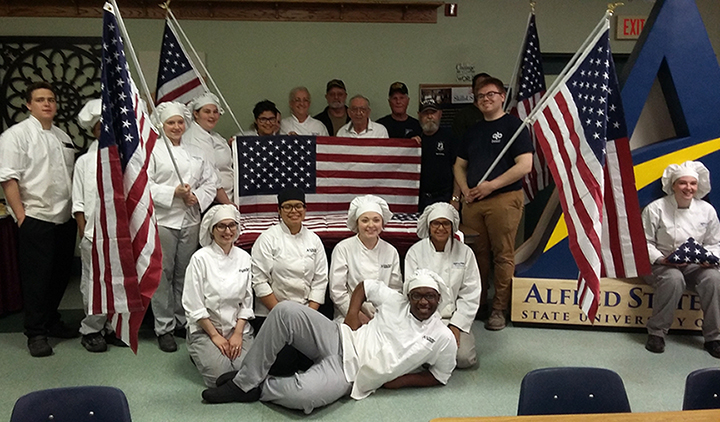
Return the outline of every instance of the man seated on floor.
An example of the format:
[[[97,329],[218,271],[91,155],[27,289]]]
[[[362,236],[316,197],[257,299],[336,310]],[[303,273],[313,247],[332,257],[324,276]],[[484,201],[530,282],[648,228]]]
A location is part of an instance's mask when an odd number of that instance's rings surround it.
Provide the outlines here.
[[[268,401],[292,409],[302,409],[307,415],[315,408],[327,405],[347,395],[357,400],[365,398],[379,388],[425,387],[446,384],[455,366],[457,347],[453,334],[442,322],[437,310],[442,291],[447,289],[443,280],[432,271],[421,269],[415,272],[405,284],[403,295],[372,279],[359,283],[352,295],[348,315],[343,324],[338,325],[313,310],[289,301],[279,303],[269,314],[263,327],[237,373],[230,372],[217,379],[217,387],[203,391],[202,397],[209,403]],[[306,372],[289,377],[267,376],[277,354],[288,343],[315,361]],[[358,316],[362,303],[368,300],[377,308],[376,316],[367,324],[361,326]]]

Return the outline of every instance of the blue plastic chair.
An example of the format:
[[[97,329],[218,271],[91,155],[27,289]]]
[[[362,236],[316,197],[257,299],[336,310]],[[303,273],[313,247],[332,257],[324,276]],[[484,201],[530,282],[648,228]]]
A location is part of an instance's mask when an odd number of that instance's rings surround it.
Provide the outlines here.
[[[33,392],[19,398],[14,407],[10,422],[86,422],[132,422],[126,397],[122,391],[114,387],[96,386],[77,387],[57,388]]]
[[[596,413],[618,413],[631,411],[625,388],[621,378],[616,372],[607,369],[586,367],[560,367],[534,370],[526,374],[522,381],[517,415],[579,414]]]
[[[689,374],[686,379],[685,390],[683,404],[683,410],[716,409],[720,408],[720,368],[706,368],[694,371]]]

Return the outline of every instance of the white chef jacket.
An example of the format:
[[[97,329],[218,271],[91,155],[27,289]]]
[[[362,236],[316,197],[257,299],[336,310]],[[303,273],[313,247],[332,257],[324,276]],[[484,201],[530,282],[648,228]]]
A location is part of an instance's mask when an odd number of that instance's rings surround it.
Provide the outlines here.
[[[442,322],[437,312],[424,321],[420,321],[411,314],[409,302],[405,296],[374,280],[364,280],[365,296],[378,310],[374,318],[353,332],[346,324],[340,324],[343,350],[343,368],[348,382],[354,382],[351,397],[358,400],[368,396],[385,383],[405,374],[417,371],[423,364],[428,364],[430,373],[442,384],[446,384],[449,379],[456,364],[457,345],[453,334]]]
[[[356,132],[351,121],[341,127],[336,135],[337,137],[360,138],[390,138],[386,128],[382,124],[374,122],[368,119],[368,125],[365,130],[359,133]]]
[[[175,189],[180,183],[167,148],[162,139],[158,139],[158,142],[153,149],[148,167],[148,174],[151,195],[155,205],[157,224],[164,227],[175,229],[192,226],[200,223],[200,211],[206,209],[213,201],[216,195],[217,180],[214,172],[204,159],[202,151],[192,145],[188,145],[183,142],[177,146],[170,145],[184,183],[189,184],[199,203],[191,207],[187,207],[181,198],[174,197]]]
[[[95,210],[99,197],[97,186],[97,164],[98,142],[96,139],[91,144],[86,153],[79,157],[75,164],[75,168],[73,176],[72,195],[72,214],[83,212],[86,222],[83,237],[92,241],[94,232],[94,222]]]
[[[57,224],[66,223],[71,217],[72,174],[75,155],[74,146],[69,136],[54,125],[48,130],[44,130],[40,122],[32,115],[23,121],[12,126],[0,135],[0,182],[17,179],[20,196],[26,216]],[[7,210],[16,218],[9,206]]]
[[[239,319],[249,320],[254,318],[252,306],[253,300],[251,284],[251,258],[248,253],[237,247],[232,247],[230,253],[226,255],[222,248],[213,241],[210,245],[206,246],[195,252],[191,258],[186,271],[182,302],[186,315],[190,332],[195,332],[203,329],[198,323],[200,319],[209,318],[213,325],[223,337],[228,338],[231,332],[235,327]],[[245,324],[243,333],[248,334],[252,329],[250,324]]]
[[[405,262],[405,274],[412,274],[418,269],[428,269],[438,274],[447,284],[452,297],[447,299],[443,297],[438,307],[439,312],[445,324],[452,324],[464,332],[469,332],[479,307],[481,291],[480,275],[475,256],[471,248],[461,242],[449,239],[443,252],[437,252],[430,239],[426,238],[414,244],[407,252]]]
[[[280,126],[280,134],[287,134],[291,132],[295,132],[299,135],[324,136],[328,136],[328,132],[326,126],[318,120],[310,116],[308,116],[304,122],[300,123],[295,115],[291,114],[289,117],[282,119]]]
[[[217,188],[223,188],[228,196],[231,200],[234,187],[234,180],[232,151],[227,141],[215,131],[209,132],[193,121],[187,131],[183,136],[183,141],[195,146],[203,151],[206,160],[211,168],[215,170],[218,183]]]
[[[720,257],[720,225],[717,214],[713,206],[702,200],[693,198],[689,207],[685,209],[679,208],[674,195],[669,195],[651,202],[642,212],[642,218],[650,261],[654,263],[661,258],[666,257],[691,237],[701,244],[716,256]]]
[[[305,305],[312,301],[323,304],[328,283],[328,266],[323,243],[317,235],[303,226],[297,234],[293,235],[283,221],[262,232],[252,247],[252,272],[253,286],[256,296],[260,298],[273,293],[278,301],[290,300]],[[255,315],[260,316],[267,316],[269,311],[260,300],[255,301]]]
[[[333,251],[329,276],[330,296],[335,306],[335,319],[342,321],[347,314],[352,293],[359,282],[368,279],[381,281],[397,292],[402,292],[402,277],[399,262],[399,256],[397,250],[381,238],[373,249],[367,249],[357,235],[338,242]],[[370,315],[374,315],[374,307],[368,303],[363,306]]]

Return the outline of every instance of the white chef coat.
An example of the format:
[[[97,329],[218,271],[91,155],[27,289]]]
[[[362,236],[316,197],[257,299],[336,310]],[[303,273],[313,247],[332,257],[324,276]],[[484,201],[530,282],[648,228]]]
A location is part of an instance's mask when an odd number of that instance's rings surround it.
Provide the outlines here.
[[[679,208],[674,195],[668,195],[651,203],[642,211],[642,218],[650,261],[654,263],[661,258],[666,257],[691,237],[701,244],[716,256],[720,257],[720,225],[717,214],[713,206],[702,200],[693,198],[688,208]]]
[[[211,168],[215,170],[218,183],[217,188],[223,188],[231,200],[234,187],[234,180],[232,151],[227,141],[215,131],[209,132],[193,121],[187,131],[183,136],[183,141],[195,146],[202,150],[207,161]]]
[[[94,232],[94,224],[95,208],[99,198],[97,186],[97,163],[98,141],[96,140],[91,143],[86,153],[79,157],[75,164],[75,168],[73,176],[72,195],[72,214],[83,212],[86,223],[83,237],[92,241]]]
[[[453,334],[442,322],[437,312],[424,321],[420,321],[411,314],[409,302],[405,296],[374,280],[364,280],[365,296],[378,310],[374,318],[353,332],[346,324],[341,324],[341,330],[343,353],[343,368],[348,382],[354,382],[351,397],[359,400],[371,394],[385,383],[405,374],[417,371],[423,364],[428,364],[430,373],[442,384],[446,384],[449,379],[456,364],[457,345]]]
[[[324,303],[325,293],[328,283],[328,267],[324,247],[319,237],[304,226],[294,236],[282,220],[279,223],[262,232],[252,247],[252,256],[253,264],[252,269],[253,287],[256,295],[259,299],[273,293],[278,301],[289,300],[305,305],[312,301],[320,304]],[[255,304],[255,315],[260,316],[267,316],[268,310],[258,299]]]
[[[75,155],[74,146],[69,136],[54,125],[48,130],[44,130],[40,122],[32,115],[23,121],[12,126],[0,135],[0,182],[17,179],[20,196],[26,216],[57,224],[66,223],[71,217],[72,174]],[[8,208],[11,214],[16,218],[9,206]]]
[[[399,256],[397,250],[381,238],[373,249],[367,249],[357,235],[338,242],[332,253],[330,273],[329,277],[330,295],[335,307],[335,319],[342,321],[347,314],[351,296],[353,291],[360,281],[371,279],[381,281],[397,292],[402,292],[402,277],[399,262]],[[367,302],[363,307],[370,315],[374,315],[374,307]]]
[[[216,195],[217,180],[214,172],[204,159],[202,151],[192,145],[187,145],[183,142],[177,146],[170,145],[184,183],[189,184],[199,203],[191,207],[187,207],[181,198],[174,197],[175,189],[180,183],[167,148],[160,138],[158,142],[153,149],[148,167],[148,176],[150,183],[150,192],[155,205],[157,224],[172,229],[179,229],[200,223],[200,211],[206,209],[213,201]]]
[[[199,319],[208,318],[222,336],[228,338],[231,332],[235,327],[239,319],[249,320],[254,318],[252,307],[253,300],[251,284],[251,258],[248,253],[237,247],[232,247],[227,256],[217,243],[213,242],[195,252],[191,258],[186,271],[182,302],[188,322],[188,328],[191,333],[203,329],[198,323]],[[245,324],[243,333],[248,334],[251,330],[250,324]]]
[[[310,116],[308,116],[304,122],[300,122],[295,115],[291,114],[289,117],[282,119],[280,126],[280,134],[287,134],[294,131],[297,135],[328,136],[328,132],[326,126],[318,120]]]
[[[418,269],[428,269],[438,274],[447,284],[452,298],[443,298],[438,307],[439,312],[445,324],[452,324],[464,332],[469,332],[479,307],[481,290],[480,275],[475,256],[471,248],[459,241],[453,241],[451,246],[452,239],[448,239],[443,252],[436,251],[430,239],[426,238],[414,244],[407,252],[405,262],[405,274],[412,274]]]
[[[360,138],[390,138],[386,128],[382,124],[374,122],[368,119],[368,125],[365,130],[359,133],[356,132],[351,121],[341,127],[336,135],[337,137]]]

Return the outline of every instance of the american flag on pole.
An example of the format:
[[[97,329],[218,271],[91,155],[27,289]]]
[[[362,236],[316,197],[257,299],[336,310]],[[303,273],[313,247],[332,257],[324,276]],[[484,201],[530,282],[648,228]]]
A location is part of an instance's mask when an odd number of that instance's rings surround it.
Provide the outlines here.
[[[519,67],[516,71],[517,77],[511,89],[512,97],[508,105],[508,112],[524,120],[546,92],[545,78],[542,66],[541,54],[534,13],[531,13],[519,63]],[[523,189],[525,194],[526,202],[532,201],[537,193],[549,185],[551,177],[542,149],[538,147],[536,134],[531,130],[531,138],[535,152],[533,156],[533,166],[531,172],[523,178]]]
[[[612,267],[617,271],[622,265],[625,276],[640,275],[649,262],[640,220],[639,206],[635,208],[630,197],[638,204],[627,141],[624,118],[620,102],[619,90],[609,43],[609,23],[606,17],[604,25],[592,35],[587,47],[567,73],[559,76],[559,82],[534,115],[534,128],[558,189],[568,229],[569,246],[580,272],[579,284],[580,306],[592,322],[597,311],[601,271],[604,263],[606,273]],[[633,234],[633,229],[639,229],[638,235]]]
[[[112,314],[116,334],[136,352],[138,330],[148,304],[159,283],[162,266],[162,255],[154,215],[154,206],[148,189],[147,164],[158,134],[151,124],[135,85],[130,76],[114,7],[107,2],[104,7],[102,62],[101,66],[102,128],[98,146],[97,185],[100,199],[97,206],[92,252],[93,280],[89,306],[91,314]]]
[[[238,243],[242,246],[251,245],[260,233],[278,221],[277,193],[285,187],[296,186],[305,192],[308,209],[305,225],[326,240],[340,240],[353,234],[346,228],[347,210],[352,199],[359,195],[372,194],[385,198],[395,215],[385,227],[383,235],[416,240],[417,210],[421,156],[421,150],[415,141],[408,139],[361,139],[282,135],[270,137],[237,137],[237,179],[240,194],[239,202],[242,219],[242,233]]]
[[[179,41],[170,21],[166,19],[163,40],[161,49],[155,100],[156,104],[169,101],[176,101],[186,104],[196,97],[204,94],[206,90],[202,83],[201,76],[192,65]]]

